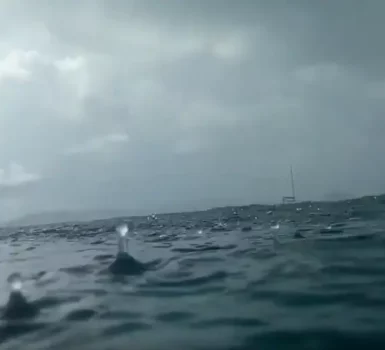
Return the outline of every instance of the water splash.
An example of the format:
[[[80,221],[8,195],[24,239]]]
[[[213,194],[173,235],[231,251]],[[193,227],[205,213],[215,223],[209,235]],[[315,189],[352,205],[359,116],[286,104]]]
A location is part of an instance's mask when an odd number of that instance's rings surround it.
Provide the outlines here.
[[[128,225],[124,223],[116,227],[116,230],[118,238],[118,252],[116,258],[109,267],[109,271],[115,275],[128,275],[141,274],[146,270],[146,266],[128,254],[128,239],[127,235],[130,230]],[[133,228],[132,224],[129,226]]]
[[[152,222],[156,222],[158,219],[157,215],[154,213],[152,214],[147,216],[147,221]]]
[[[2,318],[9,320],[14,319],[18,319],[34,317],[38,314],[39,310],[33,303],[29,303],[21,291],[23,283],[22,282],[22,276],[18,273],[13,273],[7,278],[11,291],[8,301],[3,311]]]
[[[122,224],[116,227],[116,231],[118,236],[118,253],[128,253],[128,240],[127,235],[129,231],[127,224]]]
[[[17,292],[21,291],[23,284],[22,279],[22,275],[21,277],[20,273],[12,273],[7,279],[7,281],[11,290],[11,292]]]
[[[120,237],[125,237],[127,234],[129,230],[128,226],[126,225],[128,224],[122,224],[118,226],[117,226],[116,230]]]
[[[272,231],[273,230],[278,230],[280,227],[280,225],[281,224],[277,223],[271,226]]]

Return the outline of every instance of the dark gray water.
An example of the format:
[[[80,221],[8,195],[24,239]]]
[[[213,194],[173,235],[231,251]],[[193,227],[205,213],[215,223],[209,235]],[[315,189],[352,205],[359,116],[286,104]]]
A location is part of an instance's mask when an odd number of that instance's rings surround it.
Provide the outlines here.
[[[15,229],[3,229],[0,244],[0,295],[3,318],[0,324],[0,349],[187,349],[324,349],[385,348],[385,202],[383,197],[369,197],[338,203],[310,203],[273,207],[254,206],[220,209],[188,214],[161,215],[156,218],[134,218],[136,229],[129,233],[129,253],[143,269],[136,270],[128,261],[118,274],[113,274],[108,268],[114,260],[117,250],[115,227],[129,218],[118,219],[79,224],[63,224]],[[10,289],[5,279],[14,272],[21,273],[24,281],[22,291],[36,314],[6,313]]]

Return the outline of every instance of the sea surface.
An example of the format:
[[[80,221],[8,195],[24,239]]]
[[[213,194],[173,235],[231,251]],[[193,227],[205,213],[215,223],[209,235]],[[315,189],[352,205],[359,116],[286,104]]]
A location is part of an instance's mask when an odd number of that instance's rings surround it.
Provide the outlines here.
[[[0,236],[0,349],[53,349],[57,350],[162,349],[221,349],[225,350],[258,349],[385,349],[385,196],[370,196],[358,199],[332,203],[312,202],[272,206],[255,205],[214,209],[199,212],[104,220],[85,223],[70,223],[18,228],[1,228]],[[134,227],[127,233],[129,257],[116,265],[118,242],[116,227],[132,222]],[[7,278],[14,273],[22,274],[22,290],[13,291]],[[25,304],[15,305],[20,298]]]

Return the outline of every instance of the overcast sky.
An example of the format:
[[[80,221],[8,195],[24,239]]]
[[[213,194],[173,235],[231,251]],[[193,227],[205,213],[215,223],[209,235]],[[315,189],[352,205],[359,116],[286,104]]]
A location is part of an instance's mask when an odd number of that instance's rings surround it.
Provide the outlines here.
[[[294,167],[299,199],[317,199],[334,192],[358,195],[385,191],[385,47],[383,43],[385,2],[381,0],[290,0],[233,0],[84,0],[2,0],[0,6],[0,219],[4,220],[27,213],[61,209],[126,209],[130,212],[182,210],[222,205],[280,201],[281,196],[290,194],[289,165]]]

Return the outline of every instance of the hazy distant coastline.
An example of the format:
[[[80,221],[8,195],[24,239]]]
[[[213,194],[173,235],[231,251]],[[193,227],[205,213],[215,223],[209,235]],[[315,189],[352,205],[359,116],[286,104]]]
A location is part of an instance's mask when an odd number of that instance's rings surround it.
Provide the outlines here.
[[[80,222],[91,221],[99,219],[105,219],[127,215],[127,211],[101,210],[90,210],[88,211],[60,211],[44,212],[26,215],[9,221],[3,224],[3,226],[28,226],[50,224],[65,222]]]
[[[61,211],[44,212],[25,215],[19,218],[14,219],[4,223],[1,226],[11,227],[40,225],[69,222],[82,222],[107,219],[131,216],[142,216],[150,214],[147,211],[133,212],[129,210],[80,210],[78,211],[65,210]],[[385,204],[385,194],[379,195],[371,195],[347,199],[333,199],[329,195],[329,199],[321,202],[339,202],[352,201],[352,205],[376,197],[378,204]],[[213,210],[230,207],[241,207],[243,206],[230,205],[223,207],[214,207],[209,210]],[[245,207],[254,206],[271,206],[271,204],[249,204]],[[300,203],[309,202],[308,200],[291,204],[287,204],[287,206],[295,206]],[[188,212],[181,210],[181,213]],[[169,214],[176,212],[169,211]],[[208,210],[203,208],[202,208],[199,210]],[[195,210],[191,210],[192,213]]]

